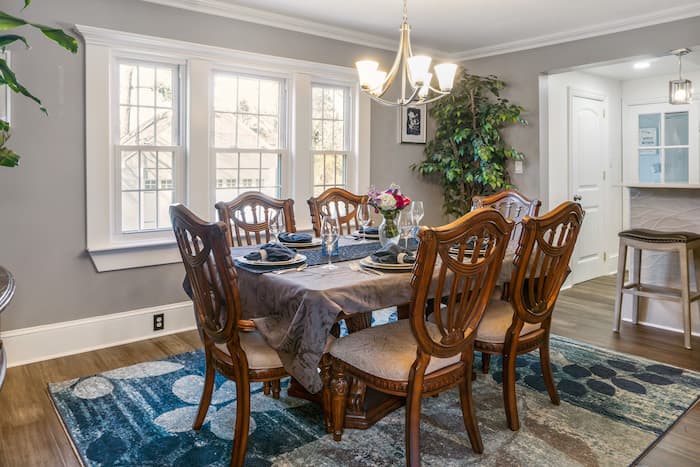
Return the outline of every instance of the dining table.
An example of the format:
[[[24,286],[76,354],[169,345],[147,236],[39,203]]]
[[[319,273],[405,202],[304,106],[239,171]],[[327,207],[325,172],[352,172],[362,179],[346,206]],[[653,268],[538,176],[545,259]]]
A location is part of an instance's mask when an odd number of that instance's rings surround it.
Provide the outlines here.
[[[297,250],[307,257],[308,266],[300,270],[293,266],[258,268],[241,262],[240,258],[261,246],[232,247],[231,252],[237,271],[241,302],[245,318],[255,320],[256,327],[270,346],[277,351],[285,368],[292,378],[289,389],[289,394],[317,401],[323,384],[319,372],[319,366],[334,326],[341,318],[349,321],[354,317],[369,316],[369,312],[397,306],[400,319],[408,316],[408,307],[411,297],[411,269],[401,271],[383,270],[376,272],[368,271],[359,261],[382,247],[378,241],[361,239],[352,235],[339,238],[338,257],[331,257],[336,269],[327,269],[323,267],[327,258],[321,255],[321,247]],[[403,404],[403,400],[371,392],[359,383],[351,385],[346,426],[350,428],[366,428]],[[504,260],[498,282],[508,282],[512,271],[513,255],[510,251]],[[364,320],[367,327],[371,324],[368,320]]]

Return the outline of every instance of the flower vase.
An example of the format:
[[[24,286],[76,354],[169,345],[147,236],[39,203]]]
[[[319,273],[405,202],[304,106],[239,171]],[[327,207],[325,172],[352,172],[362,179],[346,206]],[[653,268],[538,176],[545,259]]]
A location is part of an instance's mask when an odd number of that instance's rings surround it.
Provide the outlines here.
[[[380,244],[384,247],[391,243],[398,244],[400,237],[400,233],[397,224],[397,219],[400,214],[400,211],[382,211],[382,221],[378,228],[379,238]]]

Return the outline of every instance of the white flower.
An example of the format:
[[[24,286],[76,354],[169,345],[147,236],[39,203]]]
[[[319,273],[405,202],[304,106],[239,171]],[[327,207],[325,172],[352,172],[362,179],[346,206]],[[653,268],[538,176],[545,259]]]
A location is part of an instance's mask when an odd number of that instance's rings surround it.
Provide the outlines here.
[[[392,194],[387,193],[383,193],[379,195],[380,205],[380,209],[391,210],[396,208],[396,200]]]

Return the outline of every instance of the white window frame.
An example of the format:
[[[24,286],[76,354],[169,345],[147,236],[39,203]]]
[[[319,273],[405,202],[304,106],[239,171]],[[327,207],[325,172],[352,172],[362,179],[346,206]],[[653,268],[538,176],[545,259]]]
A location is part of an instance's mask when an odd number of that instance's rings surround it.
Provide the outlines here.
[[[315,163],[315,155],[324,155],[324,163],[327,155],[342,156],[345,158],[345,169],[343,175],[343,181],[342,185],[334,184],[336,185],[323,184],[324,190],[331,187],[340,187],[345,189],[349,188],[348,175],[349,159],[354,156],[353,141],[352,135],[354,134],[355,128],[353,117],[353,105],[354,97],[350,86],[336,83],[331,83],[320,81],[313,81],[311,87],[317,86],[325,88],[341,88],[346,92],[344,106],[344,140],[346,144],[345,149],[341,150],[321,150],[311,149],[312,155],[312,163]],[[318,185],[315,184],[314,174],[312,172],[312,189],[315,190]],[[321,118],[322,123],[327,119]],[[314,119],[312,117],[312,125]],[[361,190],[361,187],[356,187]]]
[[[212,215],[216,214],[213,205],[219,201],[232,201],[228,199],[218,199],[216,184],[216,156],[218,152],[245,153],[270,153],[275,152],[280,155],[279,176],[279,182],[280,186],[279,193],[280,198],[288,197],[289,190],[286,186],[284,174],[291,166],[289,148],[291,137],[291,119],[292,103],[290,88],[291,75],[247,68],[243,68],[232,66],[225,66],[217,64],[211,68],[209,81],[210,95],[209,113],[210,137],[210,152],[211,181],[209,188],[211,203]],[[217,73],[228,74],[240,77],[246,77],[258,79],[267,79],[278,80],[281,86],[279,127],[280,135],[279,148],[270,149],[244,148],[235,147],[229,148],[215,147],[214,135],[215,127],[214,123],[215,113],[213,105],[214,93],[214,78]],[[238,179],[239,189],[256,187],[245,187]]]
[[[173,194],[174,202],[184,202],[186,198],[185,158],[187,144],[185,122],[187,122],[187,98],[186,94],[187,84],[187,66],[186,61],[148,58],[139,54],[127,53],[117,51],[113,55],[112,71],[111,102],[112,141],[113,143],[112,158],[114,166],[114,190],[112,202],[112,237],[115,242],[136,242],[166,240],[172,239],[172,227],[149,229],[144,229],[123,232],[122,228],[121,183],[121,156],[120,151],[124,150],[138,152],[173,152],[173,181],[174,187]],[[178,87],[173,108],[177,111],[177,132],[178,144],[169,146],[147,145],[121,145],[119,139],[120,132],[119,71],[119,66],[125,63],[163,65],[168,65],[177,71]],[[156,183],[155,192],[161,189]],[[147,191],[142,187],[138,191]]]
[[[213,70],[235,71],[256,75],[275,75],[287,80],[287,115],[286,136],[288,156],[282,158],[281,197],[295,199],[295,214],[298,230],[311,229],[311,223],[306,200],[313,195],[313,158],[311,152],[311,82],[318,82],[348,86],[352,96],[352,150],[347,159],[347,185],[351,191],[364,192],[369,186],[371,109],[370,98],[360,94],[355,70],[351,68],[247,52],[175,40],[79,25],[75,26],[85,40],[86,78],[86,135],[87,249],[98,272],[181,262],[172,232],[159,232],[163,237],[135,239],[130,236],[121,239],[113,235],[114,207],[110,199],[116,191],[111,135],[110,91],[113,57],[125,54],[157,62],[166,60],[187,65],[180,84],[188,112],[181,122],[181,129],[186,137],[182,176],[184,192],[183,202],[203,219],[215,220],[214,208],[216,179],[213,171],[210,110],[213,96],[211,82]]]

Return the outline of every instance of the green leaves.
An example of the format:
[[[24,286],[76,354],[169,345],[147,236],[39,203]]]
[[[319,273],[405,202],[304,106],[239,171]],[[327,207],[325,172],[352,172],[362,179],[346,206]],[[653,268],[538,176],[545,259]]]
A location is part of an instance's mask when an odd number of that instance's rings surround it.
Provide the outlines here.
[[[506,84],[495,76],[475,76],[464,72],[449,96],[435,103],[429,111],[438,126],[433,139],[426,144],[424,161],[411,165],[412,169],[425,176],[438,176],[442,185],[444,198],[443,211],[449,215],[460,216],[469,211],[472,197],[478,194],[488,194],[511,186],[507,165],[508,160],[522,160],[525,156],[505,143],[501,133],[503,129],[511,125],[528,123],[520,117],[524,109],[520,106],[512,104],[500,95]]]
[[[65,33],[63,30],[40,24],[28,22],[21,18],[10,15],[0,10],[0,31],[10,30],[22,26],[30,26],[40,30],[45,36],[72,53],[77,53],[78,47],[78,43],[75,38]],[[25,0],[25,8],[32,2]]]
[[[28,26],[38,29],[49,39],[72,53],[77,53],[78,43],[76,39],[62,30],[54,27],[29,22],[21,18],[10,15],[0,10],[0,31],[7,31],[24,26]],[[0,59],[0,92],[5,85],[11,90],[32,100],[39,106],[41,111],[46,114],[47,110],[42,104],[40,99],[35,96],[24,86],[20,83],[15,74],[5,59]],[[10,136],[10,127],[9,122],[0,119],[0,166],[9,167],[14,167],[18,165],[20,156],[10,149],[6,147],[6,143]],[[0,34],[0,51],[12,43],[21,42],[29,49],[28,41],[22,36],[15,34]],[[24,9],[31,5],[31,0],[24,0]]]

